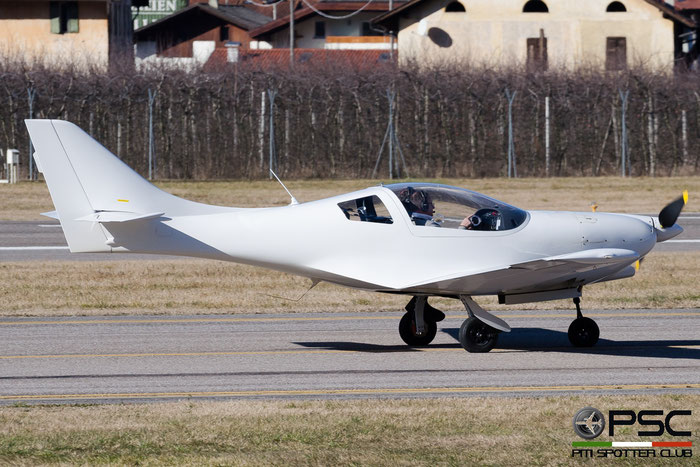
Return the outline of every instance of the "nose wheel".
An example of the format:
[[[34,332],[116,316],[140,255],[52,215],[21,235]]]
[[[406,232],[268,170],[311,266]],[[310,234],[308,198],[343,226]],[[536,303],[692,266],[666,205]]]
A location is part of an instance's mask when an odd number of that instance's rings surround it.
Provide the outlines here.
[[[600,333],[599,328],[595,321],[589,318],[583,317],[580,306],[580,298],[576,297],[573,300],[577,310],[577,317],[570,325],[568,331],[568,336],[572,345],[576,347],[593,347],[598,341]]]

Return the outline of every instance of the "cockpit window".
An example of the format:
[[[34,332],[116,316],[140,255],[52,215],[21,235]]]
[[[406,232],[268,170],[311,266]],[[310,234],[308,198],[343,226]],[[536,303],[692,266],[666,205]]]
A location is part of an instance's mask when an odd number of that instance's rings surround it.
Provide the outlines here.
[[[339,203],[338,205],[345,215],[349,220],[389,224],[393,223],[391,216],[382,201],[375,195]]]
[[[521,225],[527,218],[527,212],[481,194],[460,188],[436,184],[419,183],[415,184],[404,183],[385,186],[396,195],[415,225],[481,231],[500,231],[514,229]]]

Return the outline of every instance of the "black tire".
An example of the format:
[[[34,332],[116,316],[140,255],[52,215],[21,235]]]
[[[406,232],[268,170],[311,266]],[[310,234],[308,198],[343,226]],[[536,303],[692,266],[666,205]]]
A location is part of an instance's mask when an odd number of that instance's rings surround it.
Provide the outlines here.
[[[497,343],[499,331],[486,324],[474,317],[470,317],[464,321],[460,328],[459,335],[459,340],[463,348],[469,352],[474,353],[483,353],[488,352],[494,348]]]
[[[437,331],[437,324],[432,321],[425,321],[425,334],[418,336],[416,333],[415,317],[413,312],[407,312],[402,317],[399,324],[399,333],[403,341],[409,346],[416,347],[426,346],[431,343],[435,336]]]
[[[572,345],[576,347],[593,347],[598,341],[600,332],[598,326],[594,320],[586,317],[582,317],[574,320],[570,325],[568,331],[568,336]]]

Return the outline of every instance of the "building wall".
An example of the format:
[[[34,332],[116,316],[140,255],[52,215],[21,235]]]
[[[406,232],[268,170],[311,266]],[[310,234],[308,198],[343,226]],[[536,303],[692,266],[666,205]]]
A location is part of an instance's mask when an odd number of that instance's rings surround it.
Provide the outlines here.
[[[368,22],[378,15],[376,12],[363,12],[344,20],[333,20],[324,18],[318,15],[313,15],[295,23],[295,34],[296,40],[294,45],[298,48],[314,48],[323,49],[325,46],[325,38],[315,38],[315,23],[321,21],[325,22],[325,26],[326,36],[362,36],[362,22]],[[289,47],[289,28],[273,33],[271,42],[274,48],[279,48]],[[346,12],[331,12],[330,15],[341,16],[347,13]]]
[[[104,65],[108,63],[109,43],[107,9],[107,1],[78,2],[79,33],[51,34],[49,1],[33,1],[19,0],[17,1],[0,1],[0,53],[32,61],[43,60],[52,63],[64,61],[69,62],[83,61]]]
[[[194,42],[205,41],[210,41],[214,42],[216,48],[224,47],[224,44],[229,41],[240,42],[242,48],[249,48],[250,38],[249,34],[244,30],[232,25],[224,25],[215,27],[192,38],[170,47],[163,49],[158,55],[162,57],[192,57],[193,51],[193,46]],[[221,41],[221,28],[227,28],[229,32],[229,39]]]
[[[527,38],[539,38],[541,28],[547,40],[547,67],[571,69],[582,66],[604,67],[606,61],[606,37],[625,37],[627,46],[627,66],[642,64],[658,69],[672,69],[674,60],[673,21],[663,18],[662,12],[642,0],[622,0],[627,12],[605,12],[611,0],[545,0],[549,13],[522,13],[526,0],[462,0],[466,13],[444,12],[449,0],[436,0],[417,7],[406,17],[401,17],[398,38],[399,57],[402,63],[439,63],[460,61],[497,66],[525,65],[527,58]]]

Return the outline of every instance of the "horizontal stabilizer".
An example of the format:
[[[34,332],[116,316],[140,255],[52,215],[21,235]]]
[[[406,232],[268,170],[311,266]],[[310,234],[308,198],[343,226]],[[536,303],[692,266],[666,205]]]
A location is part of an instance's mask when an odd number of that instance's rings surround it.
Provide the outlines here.
[[[78,221],[86,221],[104,223],[122,223],[127,222],[142,221],[150,219],[158,218],[164,215],[164,212],[148,213],[147,214],[121,211],[98,211],[91,214],[75,219]]]
[[[41,215],[47,217],[57,220],[59,220],[58,212],[54,210],[54,211],[47,212],[41,213]]]

